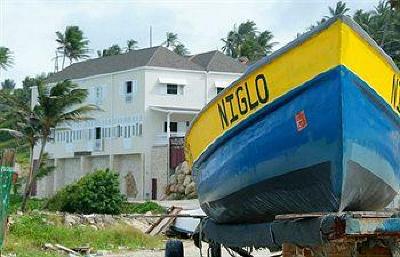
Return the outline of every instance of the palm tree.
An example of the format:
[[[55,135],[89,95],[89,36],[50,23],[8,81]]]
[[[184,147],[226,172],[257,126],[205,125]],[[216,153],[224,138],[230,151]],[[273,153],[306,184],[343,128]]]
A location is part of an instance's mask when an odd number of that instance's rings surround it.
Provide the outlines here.
[[[78,26],[67,26],[65,32],[63,33],[59,31],[55,32],[57,37],[56,41],[59,45],[58,49],[57,47],[58,52],[62,54],[63,61],[62,62],[62,70],[65,65],[65,59],[68,58],[71,65],[73,61],[79,61],[80,59],[84,59],[89,57],[88,53],[89,51],[88,45],[90,41],[83,37],[83,31],[80,30]]]
[[[14,60],[13,53],[11,52],[9,48],[5,47],[0,47],[0,69],[6,70],[11,67],[15,63],[13,62]]]
[[[30,158],[28,174],[33,174],[33,153],[35,145],[39,142],[40,138],[40,126],[39,121],[35,115],[31,110],[30,102],[25,101],[25,99],[19,97],[15,94],[9,94],[5,92],[0,92],[0,102],[2,102],[5,107],[2,113],[2,128],[0,128],[0,131],[4,132],[8,132],[11,136],[15,137],[17,141],[21,142],[25,146],[29,147]],[[10,128],[3,128],[8,127]]]
[[[122,54],[123,52],[122,48],[117,44],[115,44],[110,47],[106,49],[101,50],[103,51],[98,50],[97,53],[98,57],[103,57],[117,55]]]
[[[252,21],[247,21],[240,24],[238,27],[234,26],[233,30],[228,32],[227,37],[221,40],[225,43],[222,50],[225,54],[234,58],[246,57],[250,60],[254,61],[270,53],[271,53],[273,46],[277,44],[276,42],[272,42],[273,36],[271,32],[267,30],[260,33],[257,29],[256,24]]]
[[[57,127],[66,123],[86,120],[91,119],[87,114],[97,109],[96,106],[83,104],[88,94],[87,90],[78,88],[78,86],[69,81],[63,81],[50,88],[42,82],[38,86],[38,103],[31,112],[30,109],[24,108],[22,112],[17,108],[12,108],[12,99],[5,97],[9,107],[9,111],[13,114],[19,114],[20,118],[18,123],[20,123],[22,128],[31,127],[35,129],[35,133],[38,133],[39,138],[35,137],[40,145],[40,150],[37,163],[42,164],[45,153],[46,144],[51,138],[52,131]],[[37,171],[37,167],[33,168],[33,161],[31,157],[31,168],[27,178],[22,209],[25,210],[27,200],[31,194],[33,178],[33,174]],[[24,135],[24,131],[20,131],[19,136]]]
[[[127,40],[127,43],[126,52],[129,52],[136,49],[137,47],[138,42],[136,40],[130,39],[131,40]]]
[[[224,43],[224,47],[223,45],[222,50],[225,54],[234,58],[236,58],[238,57],[238,53],[236,51],[236,42],[235,37],[236,39],[236,32],[235,34],[236,29],[234,27],[234,30],[229,32],[226,38],[221,39]]]
[[[165,41],[161,44],[164,45],[168,48],[170,47],[174,47],[179,43],[178,39],[178,35],[176,33],[168,32],[166,34],[166,41]]]
[[[346,3],[341,1],[338,1],[335,8],[329,7],[328,6],[329,12],[329,16],[326,16],[324,17],[328,19],[339,15],[346,15],[350,10],[351,9],[347,8]]]
[[[190,53],[189,50],[182,44],[180,43],[176,45],[173,51],[174,52],[179,55],[184,56],[188,55]]]
[[[393,58],[398,65],[400,61],[400,12],[392,9],[389,1],[380,1],[374,10],[366,12],[361,10],[357,10],[352,18],[368,33],[386,53]]]
[[[257,36],[258,45],[259,45],[263,56],[270,54],[272,52],[272,48],[279,43],[275,42],[270,42],[273,40],[273,36],[272,32],[268,31],[263,31],[265,32],[260,33],[258,37]]]
[[[15,84],[16,85],[14,80],[9,79],[5,79],[4,82],[1,83],[1,86],[3,90],[13,90],[15,88]]]
[[[324,16],[321,20],[317,21],[315,25],[310,25],[312,26],[308,27],[308,30],[312,30],[316,27],[324,23],[329,19],[336,16],[341,15],[346,15],[350,10],[351,9],[347,8],[346,3],[341,1],[339,1],[338,3],[337,1],[335,8],[331,7],[328,7],[329,13],[329,15]]]

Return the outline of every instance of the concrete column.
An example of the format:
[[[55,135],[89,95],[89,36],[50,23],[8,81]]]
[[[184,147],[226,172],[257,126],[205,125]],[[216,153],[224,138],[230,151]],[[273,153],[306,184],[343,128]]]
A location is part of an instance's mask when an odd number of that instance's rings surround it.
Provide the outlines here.
[[[115,155],[111,154],[109,156],[109,168],[110,170],[114,170],[114,156]]]
[[[58,159],[54,159],[54,166],[56,170],[53,171],[53,179],[52,183],[53,181],[52,190],[51,189],[53,195],[54,194],[55,194],[57,190],[57,175],[60,171],[59,166],[59,161]]]
[[[81,156],[80,159],[80,175],[83,175],[85,172],[85,167],[86,169],[85,165],[86,167],[85,162],[86,160],[84,156]]]
[[[167,183],[169,183],[169,176],[170,158],[170,115],[173,114],[169,112],[167,115],[167,165],[166,169]]]

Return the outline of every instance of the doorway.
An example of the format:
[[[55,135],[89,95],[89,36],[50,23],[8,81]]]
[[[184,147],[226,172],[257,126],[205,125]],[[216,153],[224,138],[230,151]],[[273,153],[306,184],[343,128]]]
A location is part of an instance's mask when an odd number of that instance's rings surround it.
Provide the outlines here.
[[[151,185],[152,198],[150,199],[154,200],[157,200],[157,180],[156,178],[152,178],[152,187]]]

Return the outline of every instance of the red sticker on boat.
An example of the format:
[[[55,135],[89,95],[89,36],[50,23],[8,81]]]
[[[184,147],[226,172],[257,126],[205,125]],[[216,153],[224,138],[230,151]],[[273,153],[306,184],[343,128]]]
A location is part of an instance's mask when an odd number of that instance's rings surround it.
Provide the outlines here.
[[[300,111],[302,112],[297,113],[295,117],[295,118],[297,129],[298,132],[303,130],[303,129],[307,127],[308,124],[307,123],[306,115],[305,115],[304,111]]]

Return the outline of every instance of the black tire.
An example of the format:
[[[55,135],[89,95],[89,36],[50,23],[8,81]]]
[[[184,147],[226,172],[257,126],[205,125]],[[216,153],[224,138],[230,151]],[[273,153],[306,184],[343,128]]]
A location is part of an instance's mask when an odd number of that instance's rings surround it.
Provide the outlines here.
[[[184,251],[183,244],[181,241],[177,240],[168,240],[166,244],[165,253],[165,257],[184,257]]]
[[[222,256],[221,245],[217,243],[211,243],[210,245],[211,257],[220,257]]]

